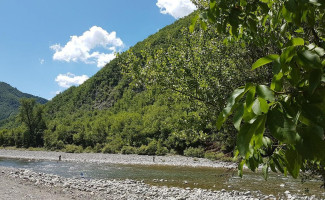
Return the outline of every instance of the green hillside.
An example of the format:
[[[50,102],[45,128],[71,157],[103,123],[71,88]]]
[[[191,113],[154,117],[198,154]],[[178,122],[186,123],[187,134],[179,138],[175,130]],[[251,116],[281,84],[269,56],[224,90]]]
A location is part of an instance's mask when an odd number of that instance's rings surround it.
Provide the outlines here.
[[[29,94],[23,93],[17,89],[4,82],[0,82],[0,121],[8,118],[13,115],[17,114],[20,105],[19,100],[22,98],[35,98],[37,102],[41,104],[45,104],[47,101],[46,99],[34,96]]]
[[[212,151],[231,153],[234,146],[235,130],[231,125],[219,132],[215,126],[217,116],[232,90],[247,81],[265,83],[270,79],[268,71],[258,70],[253,72],[249,69],[253,61],[262,52],[256,52],[253,46],[235,43],[229,46],[224,45],[225,37],[217,35],[215,27],[209,27],[208,31],[202,31],[198,28],[194,33],[189,33],[188,28],[191,22],[192,14],[162,29],[157,33],[138,43],[128,51],[121,54],[79,87],[72,87],[55,97],[45,105],[43,116],[46,122],[46,127],[43,131],[43,141],[36,146],[44,146],[49,149],[64,149],[69,152],[88,151],[110,153],[130,153],[163,155],[168,152],[192,155],[203,156],[204,151],[208,151],[213,155]],[[23,124],[15,129],[3,129],[0,133],[0,145],[31,146],[23,139],[28,131]]]

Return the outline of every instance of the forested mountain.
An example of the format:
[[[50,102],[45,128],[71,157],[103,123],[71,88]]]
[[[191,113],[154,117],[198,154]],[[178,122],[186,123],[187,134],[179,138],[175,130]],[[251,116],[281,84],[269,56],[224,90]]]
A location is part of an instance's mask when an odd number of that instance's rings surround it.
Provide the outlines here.
[[[216,34],[216,27],[209,27],[207,31],[202,31],[199,27],[191,34],[188,29],[193,14],[177,21],[137,44],[129,50],[121,54],[79,87],[72,87],[55,97],[45,105],[43,116],[46,122],[46,127],[43,131],[42,141],[35,146],[44,146],[49,149],[64,149],[68,151],[89,151],[111,153],[130,153],[163,155],[169,152],[203,155],[203,151],[217,151],[225,153],[231,153],[234,146],[234,128],[230,126],[219,132],[215,126],[218,114],[224,105],[226,99],[232,90],[247,81],[265,83],[270,80],[269,71],[262,69],[251,72],[250,67],[254,60],[261,52],[256,52],[253,46],[237,43],[226,46],[227,39],[223,36]],[[23,122],[20,127],[13,129],[4,129],[0,131],[0,145],[31,146],[24,138],[28,130]]]
[[[5,119],[18,113],[18,110],[20,105],[19,100],[22,98],[35,98],[37,102],[41,104],[45,104],[47,101],[46,99],[28,94],[22,92],[6,83],[2,82],[0,82],[0,121]]]

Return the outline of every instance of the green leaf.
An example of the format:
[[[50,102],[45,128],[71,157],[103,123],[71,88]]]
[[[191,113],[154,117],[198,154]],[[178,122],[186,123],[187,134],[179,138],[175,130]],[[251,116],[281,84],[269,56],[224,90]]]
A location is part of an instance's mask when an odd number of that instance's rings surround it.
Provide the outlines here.
[[[293,65],[290,72],[289,71],[289,75],[288,78],[291,84],[295,86],[299,85],[301,79],[301,75],[300,68],[297,66]]]
[[[281,160],[282,159],[280,159],[278,154],[275,154],[273,158],[274,163],[277,169],[282,173],[284,173],[285,172],[283,164]]]
[[[281,65],[285,65],[283,64],[290,62],[294,55],[295,57],[296,53],[296,49],[295,46],[290,46],[286,48],[285,48],[282,53],[280,57],[280,61]]]
[[[284,5],[282,8],[282,14],[286,21],[288,22],[292,22],[292,15],[285,7]]]
[[[270,166],[271,170],[275,173],[277,173],[277,171],[275,167],[275,165],[273,159],[271,159],[270,162]]]
[[[321,126],[312,125],[300,130],[299,129],[299,133],[303,139],[301,141],[297,146],[297,149],[304,159],[306,159],[324,162],[325,160],[325,141],[323,140],[324,136],[324,130]]]
[[[260,108],[261,112],[266,114],[268,112],[269,108],[269,106],[266,100],[262,98],[259,97],[258,99],[260,103]]]
[[[240,5],[245,7],[247,5],[247,1],[245,0],[240,0]]]
[[[283,86],[282,79],[283,81],[282,77],[283,79],[283,74],[284,73],[280,72],[279,73],[274,75],[271,83],[270,88],[271,90],[278,91],[278,92],[282,90]]]
[[[252,110],[252,108],[248,109],[246,104],[245,103],[243,119],[245,122],[249,122],[256,117],[256,116]]]
[[[301,38],[292,38],[291,41],[291,45],[294,46],[300,46],[304,45],[304,40]]]
[[[253,112],[257,115],[261,115],[263,112],[264,114],[268,112],[269,107],[268,104],[265,99],[258,97],[254,102],[252,108]]]
[[[271,102],[274,102],[275,100],[274,93],[273,91],[269,89],[270,88],[264,85],[259,85],[256,87],[256,91],[259,96],[260,97]]]
[[[242,178],[243,174],[243,167],[245,163],[245,160],[243,160],[239,163],[238,168],[238,176]]]
[[[295,150],[291,148],[289,149],[287,149],[285,153],[285,157],[287,161],[287,165],[286,166],[288,171],[291,175],[293,178],[297,178],[299,174],[301,168],[302,162],[302,158],[300,154]]]
[[[189,30],[191,33],[194,32],[195,26],[197,22],[197,21],[199,18],[199,14],[198,14],[194,16],[191,21],[191,26],[190,24]]]
[[[294,31],[297,33],[304,33],[304,31],[302,27],[301,27],[296,30]]]
[[[255,99],[255,100],[252,107],[253,112],[257,115],[261,115],[262,113],[260,106],[260,104],[259,99]]]
[[[284,113],[277,107],[274,108],[268,112],[267,125],[272,135],[273,136],[281,142],[289,144],[295,144],[301,139],[299,135],[296,130],[296,126],[294,122],[290,119],[288,119]]]
[[[263,176],[266,181],[268,178],[268,176],[269,164],[265,163],[262,168]]]
[[[240,104],[238,108],[236,113],[235,114],[233,119],[235,128],[239,131],[240,129],[241,122],[243,117],[244,111],[244,104]]]
[[[236,106],[235,105],[237,101],[237,97],[241,97],[245,90],[244,88],[240,88],[235,90],[234,91],[229,98],[226,106],[219,115],[217,121],[217,128],[219,131],[222,125],[226,120],[229,115],[231,115],[232,112]]]
[[[247,92],[246,99],[246,108],[248,112],[252,112],[251,111],[254,101],[255,97],[256,87],[254,86]]]
[[[313,50],[321,57],[325,55],[325,50],[324,49],[320,47],[317,47]]]
[[[264,136],[262,141],[264,146],[264,147],[269,148],[267,147],[271,147],[272,143],[273,142],[269,139],[271,138],[265,137]]]
[[[207,30],[207,23],[201,19],[200,20],[200,24],[202,29],[205,31]]]
[[[247,161],[246,162],[247,167],[253,171],[254,173],[258,167],[259,163],[259,160],[254,157],[256,155],[249,157]]]
[[[323,127],[325,130],[325,110],[324,93],[317,98],[322,98],[323,100],[324,101],[316,104],[314,104],[304,103],[302,106],[302,114],[301,112],[302,117],[306,118],[307,119],[313,124],[318,124],[316,125]],[[317,93],[319,93],[318,90]],[[316,95],[316,92],[315,93]]]
[[[261,147],[263,144],[263,134],[265,129],[266,115],[259,115],[253,124],[244,124],[240,130],[240,131],[237,138],[237,147],[240,155],[244,156],[247,158],[253,153],[254,149],[254,147],[257,148]]]
[[[322,66],[319,55],[309,50],[304,50],[306,51],[300,52],[298,54],[298,59],[302,62],[304,66],[303,67],[307,68],[318,69],[322,68]]]
[[[281,68],[280,57],[273,62],[272,70],[273,74],[277,74],[281,72]]]
[[[257,60],[252,66],[252,70],[253,70],[269,63],[272,62],[278,58],[279,58],[279,55],[275,54],[271,54],[271,55],[266,56]]]
[[[314,69],[316,70],[312,70],[309,77],[309,86],[308,90],[309,94],[313,94],[316,88],[320,85],[322,78],[322,70],[320,69]]]
[[[239,88],[235,90],[234,91],[229,98],[226,106],[219,115],[217,121],[217,129],[220,130],[221,126],[232,113],[234,109],[238,106],[238,102],[245,94],[245,93],[253,87],[253,85],[249,83],[247,83],[245,88]]]
[[[209,8],[212,9],[212,10],[216,8],[216,0],[210,0],[210,3]]]

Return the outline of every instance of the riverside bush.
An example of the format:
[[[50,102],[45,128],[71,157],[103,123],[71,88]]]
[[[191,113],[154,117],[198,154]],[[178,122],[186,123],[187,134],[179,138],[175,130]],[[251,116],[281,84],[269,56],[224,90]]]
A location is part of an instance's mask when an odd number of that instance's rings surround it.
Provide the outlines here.
[[[158,141],[157,145],[157,149],[155,153],[156,155],[161,156],[166,155],[168,153],[168,149],[166,147],[162,146],[162,145],[161,141]]]
[[[162,147],[157,147],[156,155],[161,156],[166,155],[168,153],[168,149],[165,147],[160,146]]]
[[[115,145],[109,144],[107,144],[103,147],[102,152],[103,153],[108,153],[115,154],[119,152],[119,148]]]
[[[184,150],[184,155],[188,157],[196,157],[200,158],[204,157],[204,149],[201,147],[196,148],[192,147],[190,147]]]
[[[153,140],[148,144],[147,149],[147,155],[155,155],[157,150],[157,141],[155,140]]]
[[[68,144],[70,145],[66,145],[64,149],[65,152],[68,153],[81,153],[83,152],[83,148],[81,146],[73,145]]]
[[[85,148],[83,152],[86,153],[90,153],[94,152],[93,148],[90,146],[89,146]]]
[[[102,151],[103,145],[98,143],[94,146],[93,151],[95,153],[101,153]]]
[[[226,156],[221,152],[217,153],[219,152],[205,152],[204,157],[205,158],[209,159],[210,160],[219,160],[223,158],[224,157]]]
[[[145,145],[142,145],[138,148],[137,153],[139,155],[147,155],[147,148],[149,148]]]
[[[137,150],[137,148],[130,146],[123,146],[121,150],[121,153],[124,154],[136,154]]]

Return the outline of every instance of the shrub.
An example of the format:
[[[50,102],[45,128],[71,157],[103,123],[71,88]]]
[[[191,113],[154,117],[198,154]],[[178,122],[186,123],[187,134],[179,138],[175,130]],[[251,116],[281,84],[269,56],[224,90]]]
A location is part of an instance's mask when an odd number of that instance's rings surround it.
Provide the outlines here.
[[[201,147],[196,148],[190,147],[184,150],[184,155],[188,157],[195,157],[202,158],[204,155],[204,149]]]
[[[90,153],[94,152],[93,148],[90,146],[89,146],[85,148],[83,152],[86,153]]]
[[[72,145],[66,145],[64,151],[67,153],[82,153],[83,151],[83,150],[82,146]]]
[[[177,155],[177,153],[174,149],[170,149],[169,154],[173,155]]]
[[[205,152],[204,157],[205,158],[212,160],[219,160],[223,158],[224,157],[226,156],[221,152],[220,153],[214,152]]]
[[[147,155],[147,146],[146,145],[142,145],[139,149],[138,147],[137,154],[140,155]]]
[[[238,160],[234,158],[225,156],[219,159],[222,161],[225,162],[237,162]]]
[[[167,148],[165,147],[159,147],[161,148],[157,148],[156,155],[161,156],[165,155],[169,152]]]
[[[137,148],[130,146],[123,146],[121,150],[121,153],[124,154],[135,154],[137,152]]]
[[[148,144],[147,149],[147,155],[155,155],[157,150],[157,141],[155,140],[153,140]]]
[[[95,153],[101,153],[102,151],[103,145],[98,143],[94,146],[93,151]]]
[[[115,145],[109,144],[107,144],[103,147],[102,152],[103,153],[109,153],[114,154],[118,153],[119,150],[118,149]]]
[[[62,140],[60,140],[56,142],[55,147],[56,149],[60,150],[64,148],[65,146]]]
[[[159,141],[157,145],[157,149],[155,153],[156,155],[161,156],[166,155],[168,153],[168,149],[165,147],[161,145],[161,141]]]

